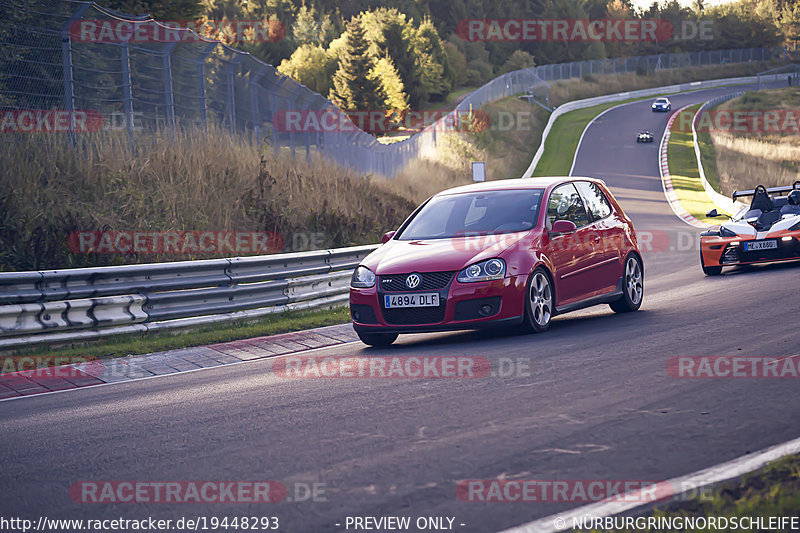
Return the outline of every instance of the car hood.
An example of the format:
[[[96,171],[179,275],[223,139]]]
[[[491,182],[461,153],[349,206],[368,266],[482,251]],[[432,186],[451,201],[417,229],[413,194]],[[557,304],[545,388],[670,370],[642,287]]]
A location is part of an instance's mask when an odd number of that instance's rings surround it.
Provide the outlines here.
[[[379,275],[401,274],[412,272],[456,271],[464,268],[476,262],[500,256],[502,252],[518,243],[528,232],[497,235],[443,239],[411,240],[412,241],[391,240],[376,250],[361,263]]]

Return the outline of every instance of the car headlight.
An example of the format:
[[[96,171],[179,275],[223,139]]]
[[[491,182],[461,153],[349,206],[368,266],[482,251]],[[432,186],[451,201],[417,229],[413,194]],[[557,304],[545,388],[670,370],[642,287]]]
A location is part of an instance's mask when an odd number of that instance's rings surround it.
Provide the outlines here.
[[[724,226],[720,227],[719,233],[721,237],[736,237],[737,235],[736,233],[729,229]]]
[[[466,283],[502,279],[505,275],[506,267],[505,263],[502,259],[494,258],[471,265],[459,272],[457,279],[459,282]]]
[[[354,270],[351,282],[351,287],[356,288],[370,288],[375,285],[376,277],[372,271],[363,266],[359,266]]]

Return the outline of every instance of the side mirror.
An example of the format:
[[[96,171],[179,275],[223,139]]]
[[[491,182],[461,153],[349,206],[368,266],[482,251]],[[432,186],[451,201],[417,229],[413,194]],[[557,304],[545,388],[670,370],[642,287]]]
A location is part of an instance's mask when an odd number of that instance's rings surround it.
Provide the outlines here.
[[[706,217],[707,217],[711,218],[720,216],[716,209],[712,209],[706,213]]]
[[[576,226],[573,222],[566,220],[557,220],[553,225],[551,233],[556,234],[569,234],[574,233],[578,230]]]
[[[396,233],[396,231],[389,231],[384,234],[382,238],[382,244],[386,243],[387,242],[393,238]]]

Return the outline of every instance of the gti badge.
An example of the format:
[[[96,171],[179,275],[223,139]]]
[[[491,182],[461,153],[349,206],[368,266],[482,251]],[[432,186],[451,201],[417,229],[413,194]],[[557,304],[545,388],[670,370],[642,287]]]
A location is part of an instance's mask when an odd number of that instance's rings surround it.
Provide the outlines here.
[[[407,275],[406,281],[406,285],[409,289],[413,289],[420,285],[421,279],[420,275],[415,273]]]

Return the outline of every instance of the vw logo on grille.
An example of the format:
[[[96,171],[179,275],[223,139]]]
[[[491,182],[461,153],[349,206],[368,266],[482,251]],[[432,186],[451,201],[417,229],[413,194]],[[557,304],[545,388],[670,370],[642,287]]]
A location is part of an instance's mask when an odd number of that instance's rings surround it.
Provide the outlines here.
[[[409,289],[413,289],[419,286],[421,282],[421,278],[419,274],[413,273],[408,275],[406,279],[406,285]]]

